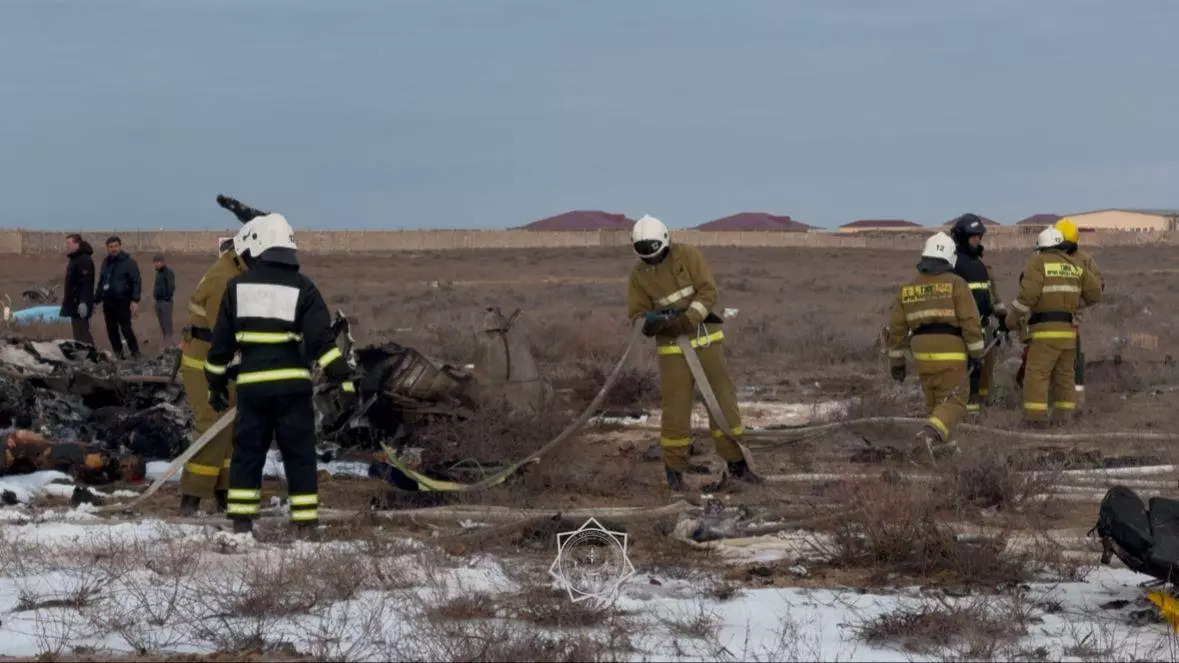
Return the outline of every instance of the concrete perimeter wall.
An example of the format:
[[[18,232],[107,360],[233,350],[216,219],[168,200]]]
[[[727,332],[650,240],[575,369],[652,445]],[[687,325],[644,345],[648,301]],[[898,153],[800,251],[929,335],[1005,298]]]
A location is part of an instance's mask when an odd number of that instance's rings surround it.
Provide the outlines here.
[[[300,251],[308,253],[384,253],[400,251],[439,251],[463,249],[510,249],[584,247],[626,247],[629,243],[629,231],[499,231],[453,230],[405,231],[302,230],[296,232]],[[701,247],[748,247],[875,248],[879,249],[917,250],[935,228],[918,233],[817,233],[672,230],[673,240]],[[119,235],[127,252],[141,255],[151,253],[214,253],[220,238],[230,235],[228,231],[106,231],[82,233],[99,254],[105,237]],[[58,254],[62,252],[65,233],[0,228],[0,254]],[[1082,243],[1088,246],[1179,244],[1179,231],[1140,232],[1099,231],[1083,234]],[[1011,228],[988,231],[986,245],[990,250],[1029,249],[1034,246],[1035,233]]]

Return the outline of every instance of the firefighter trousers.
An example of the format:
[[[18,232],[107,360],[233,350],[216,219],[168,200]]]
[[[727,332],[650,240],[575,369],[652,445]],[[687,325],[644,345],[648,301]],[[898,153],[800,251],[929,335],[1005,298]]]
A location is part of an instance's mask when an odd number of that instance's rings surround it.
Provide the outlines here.
[[[230,474],[227,514],[234,519],[253,519],[260,511],[263,471],[272,438],[276,439],[282,458],[290,500],[291,520],[298,524],[314,525],[317,521],[317,463],[314,412],[311,394],[283,395],[255,396],[239,400],[235,423],[234,448]]]
[[[662,404],[661,445],[665,467],[682,472],[687,470],[691,453],[691,416],[693,405],[695,382],[686,360],[677,346],[659,346],[659,366]],[[696,348],[697,357],[734,436],[739,438],[744,432],[737,403],[736,390],[728,369],[722,343],[716,341],[706,347]],[[709,412],[710,429],[718,455],[727,462],[737,462],[744,458],[739,446],[722,432]]]
[[[916,360],[916,367],[922,383],[927,411],[929,415],[928,422],[941,436],[944,441],[950,441],[954,439],[958,423],[967,411],[967,402],[970,386],[966,361],[930,361]]]
[[[181,478],[181,494],[202,499],[213,499],[215,490],[228,490],[230,461],[233,449],[234,426],[228,426],[205,446],[184,466]],[[212,426],[221,416],[208,403],[208,385],[203,368],[203,361],[187,355],[182,355],[181,376],[187,400],[193,413],[194,423],[193,439],[197,438]],[[231,406],[235,405],[235,388],[231,381],[229,392],[229,401]]]
[[[1076,368],[1076,341],[1072,338],[1033,338],[1029,345],[1023,388],[1023,400],[1024,418],[1028,421],[1045,421],[1050,418],[1050,409],[1064,415],[1071,414],[1076,408],[1075,372]]]
[[[970,396],[967,403],[967,411],[972,412],[980,411],[982,406],[988,404],[989,392],[995,366],[997,362],[997,348],[992,348],[984,358],[980,368],[970,374]]]

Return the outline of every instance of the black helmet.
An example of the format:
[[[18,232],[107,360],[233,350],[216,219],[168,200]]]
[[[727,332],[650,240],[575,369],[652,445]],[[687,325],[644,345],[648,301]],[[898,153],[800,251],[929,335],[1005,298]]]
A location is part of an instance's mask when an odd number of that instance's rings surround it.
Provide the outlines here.
[[[985,225],[980,217],[971,213],[966,213],[955,219],[951,231],[951,235],[956,243],[960,245],[966,245],[970,237],[976,235],[981,236],[985,235],[986,231]]]

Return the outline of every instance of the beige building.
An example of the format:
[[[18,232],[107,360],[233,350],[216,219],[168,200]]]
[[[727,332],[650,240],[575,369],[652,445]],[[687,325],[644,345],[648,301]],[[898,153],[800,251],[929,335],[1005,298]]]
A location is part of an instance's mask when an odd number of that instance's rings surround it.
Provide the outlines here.
[[[1116,230],[1141,232],[1174,230],[1179,229],[1179,209],[1120,209],[1114,208],[1065,215],[1074,221],[1078,228],[1090,230]]]

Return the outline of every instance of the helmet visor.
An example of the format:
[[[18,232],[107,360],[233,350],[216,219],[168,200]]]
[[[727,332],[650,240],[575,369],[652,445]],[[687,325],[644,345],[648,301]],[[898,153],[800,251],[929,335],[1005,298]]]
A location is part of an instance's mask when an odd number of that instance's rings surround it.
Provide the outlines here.
[[[651,239],[649,240],[642,240],[634,242],[633,246],[636,254],[642,257],[651,257],[657,254],[664,246],[664,241],[657,239]]]

